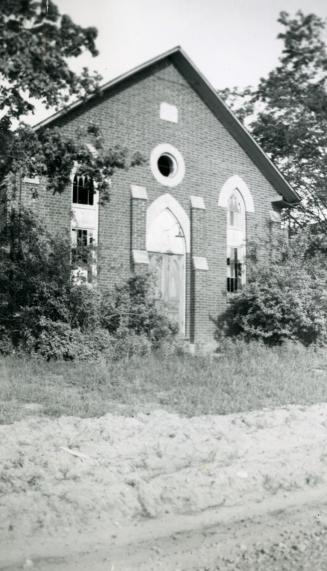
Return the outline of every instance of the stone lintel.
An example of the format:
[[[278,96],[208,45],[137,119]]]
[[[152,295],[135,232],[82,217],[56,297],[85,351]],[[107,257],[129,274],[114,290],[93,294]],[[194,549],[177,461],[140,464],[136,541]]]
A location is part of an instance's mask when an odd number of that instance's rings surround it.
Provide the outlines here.
[[[133,199],[137,199],[146,200],[148,199],[147,192],[146,188],[142,186],[136,185],[131,185],[131,195]]]
[[[148,252],[145,250],[138,250],[134,249],[132,252],[134,265],[135,264],[144,264],[148,265],[149,263],[149,259]]]
[[[191,207],[194,209],[200,209],[204,210],[206,209],[203,197],[197,196],[190,196],[191,203]]]
[[[206,257],[198,256],[193,256],[192,260],[193,264],[193,269],[196,270],[208,271],[209,267],[208,266],[207,258]]]

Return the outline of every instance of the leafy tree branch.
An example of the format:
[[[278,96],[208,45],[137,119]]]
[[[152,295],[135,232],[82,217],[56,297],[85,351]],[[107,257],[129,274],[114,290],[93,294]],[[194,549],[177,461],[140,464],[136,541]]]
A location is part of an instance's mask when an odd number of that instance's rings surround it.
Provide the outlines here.
[[[303,199],[301,204],[297,209],[297,220],[302,224],[306,224],[309,220],[324,225],[327,219],[327,54],[324,36],[326,32],[326,22],[314,14],[308,14],[298,11],[293,17],[286,12],[281,12],[278,20],[283,29],[278,37],[284,42],[278,66],[269,73],[267,77],[261,79],[258,86],[253,88],[225,90],[221,91],[221,96],[233,109],[293,187]]]

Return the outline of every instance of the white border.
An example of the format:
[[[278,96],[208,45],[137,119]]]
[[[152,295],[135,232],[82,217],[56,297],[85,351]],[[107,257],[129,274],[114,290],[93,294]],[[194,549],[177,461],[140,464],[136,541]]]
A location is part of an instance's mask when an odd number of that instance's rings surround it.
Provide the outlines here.
[[[153,222],[160,213],[167,208],[171,211],[178,221],[182,229],[185,239],[185,243],[186,253],[190,253],[190,221],[188,216],[185,211],[176,199],[170,194],[167,193],[157,198],[155,201],[153,201],[147,210],[146,223],[146,236],[148,241],[149,231],[151,226]]]
[[[162,211],[168,208],[176,218],[182,229],[184,235],[185,243],[184,266],[184,274],[183,278],[184,282],[183,295],[183,306],[182,310],[183,314],[182,325],[180,329],[180,334],[185,337],[186,327],[186,254],[190,252],[190,221],[188,216],[185,211],[176,199],[170,194],[166,193],[153,201],[147,210],[146,221],[146,248],[148,245],[148,238],[150,233],[151,225]]]
[[[183,157],[179,151],[169,143],[165,143],[157,145],[152,151],[150,158],[150,165],[152,173],[155,178],[159,183],[163,185],[171,188],[177,186],[183,180],[185,173],[185,165]],[[158,168],[158,158],[163,154],[168,154],[172,156],[176,163],[177,167],[176,173],[172,176],[168,177],[162,175]]]
[[[254,203],[251,192],[248,187],[244,181],[241,177],[237,175],[233,175],[225,182],[219,194],[218,202],[218,206],[225,208],[228,208],[228,201],[233,191],[237,189],[240,193],[244,201],[246,211],[254,213],[255,211]]]

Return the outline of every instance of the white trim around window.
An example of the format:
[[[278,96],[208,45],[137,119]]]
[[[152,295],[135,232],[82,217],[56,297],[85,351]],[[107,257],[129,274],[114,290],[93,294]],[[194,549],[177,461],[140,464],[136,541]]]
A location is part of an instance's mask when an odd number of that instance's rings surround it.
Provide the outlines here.
[[[255,208],[253,198],[251,193],[246,183],[241,177],[237,175],[233,175],[226,181],[220,191],[218,199],[218,206],[225,208],[228,208],[228,202],[231,195],[237,189],[243,198],[246,212],[250,212],[255,213]]]

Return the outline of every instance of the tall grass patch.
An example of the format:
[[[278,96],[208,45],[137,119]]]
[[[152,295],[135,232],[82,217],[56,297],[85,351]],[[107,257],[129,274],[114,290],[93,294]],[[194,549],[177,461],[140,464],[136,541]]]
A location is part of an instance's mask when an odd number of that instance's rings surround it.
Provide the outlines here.
[[[147,356],[108,362],[101,360],[90,362],[45,362],[41,360],[9,356],[2,359],[0,370],[0,423],[10,423],[32,413],[50,416],[70,415],[81,417],[97,417],[109,412],[117,414],[134,415],[140,412],[147,413],[159,408],[186,416],[234,413],[267,407],[271,408],[292,404],[308,405],[327,400],[327,357],[323,349],[306,348],[298,344],[287,344],[276,347],[268,347],[261,343],[229,342],[215,358],[192,356],[188,354],[166,356],[158,351]]]

